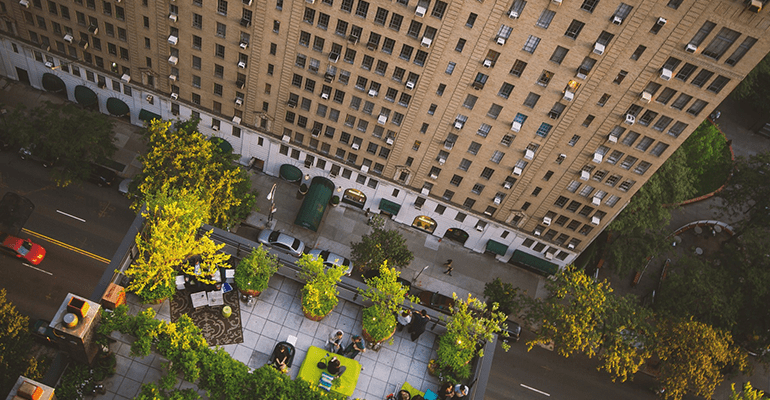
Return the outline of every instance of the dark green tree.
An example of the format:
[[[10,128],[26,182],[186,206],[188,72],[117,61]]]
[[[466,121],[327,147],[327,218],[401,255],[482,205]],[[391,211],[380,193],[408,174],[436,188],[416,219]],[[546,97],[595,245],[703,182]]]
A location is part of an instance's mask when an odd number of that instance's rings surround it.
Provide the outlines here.
[[[756,109],[758,111],[766,113],[770,113],[770,95],[766,89],[770,83],[770,52],[754,67],[734,90],[731,95],[734,99],[741,100],[745,100],[745,104]]]
[[[396,230],[386,230],[379,226],[375,226],[372,232],[362,237],[360,242],[351,243],[352,248],[351,259],[356,266],[364,270],[378,268],[385,263],[390,266],[402,268],[410,264],[414,258],[413,253],[408,249],[405,238]]]
[[[485,284],[484,291],[484,295],[486,298],[486,303],[489,307],[494,303],[498,303],[498,310],[506,315],[517,314],[521,311],[521,295],[518,288],[507,282],[503,282],[499,277]]]
[[[737,225],[736,235],[732,236],[734,240],[741,236],[745,230],[757,227],[765,227],[770,226],[770,178],[770,151],[749,156],[748,158],[737,156],[733,175],[728,185],[718,195],[725,201],[721,209],[741,221]]]

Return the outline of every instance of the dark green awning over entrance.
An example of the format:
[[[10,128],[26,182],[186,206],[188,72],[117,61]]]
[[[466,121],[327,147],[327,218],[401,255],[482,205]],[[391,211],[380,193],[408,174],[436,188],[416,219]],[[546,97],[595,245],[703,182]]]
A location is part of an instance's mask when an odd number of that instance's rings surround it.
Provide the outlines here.
[[[95,105],[97,102],[97,95],[89,88],[85,86],[79,85],[75,87],[74,94],[75,98],[79,104],[85,107],[89,107]]]
[[[279,174],[281,178],[287,181],[292,182],[296,182],[300,181],[302,177],[302,173],[300,169],[294,165],[288,164],[283,164],[280,168],[280,172]]]
[[[398,204],[383,198],[380,202],[379,207],[379,209],[385,212],[394,216],[397,215],[400,209],[401,205]]]
[[[559,271],[558,265],[544,260],[538,257],[522,251],[516,250],[509,261],[509,263],[519,266],[545,276],[552,275]]]
[[[130,109],[126,103],[119,99],[115,98],[109,98],[106,104],[108,112],[112,115],[121,117],[130,113]]]
[[[225,154],[230,154],[233,152],[233,148],[231,144],[226,140],[222,138],[215,136],[211,136],[210,140],[216,147],[219,151]]]
[[[309,190],[304,199],[294,223],[313,231],[317,231],[319,227],[326,208],[332,196],[334,189],[334,183],[328,179],[323,177],[316,177],[312,179]]]
[[[143,121],[150,122],[155,119],[162,120],[162,117],[159,115],[151,112],[141,108],[138,118]]]
[[[66,86],[62,79],[55,75],[51,73],[44,73],[42,77],[42,84],[43,88],[47,91],[54,92],[60,92],[65,90]]]
[[[487,244],[486,245],[486,251],[487,251],[503,256],[505,255],[508,249],[508,246],[493,240],[488,240]]]

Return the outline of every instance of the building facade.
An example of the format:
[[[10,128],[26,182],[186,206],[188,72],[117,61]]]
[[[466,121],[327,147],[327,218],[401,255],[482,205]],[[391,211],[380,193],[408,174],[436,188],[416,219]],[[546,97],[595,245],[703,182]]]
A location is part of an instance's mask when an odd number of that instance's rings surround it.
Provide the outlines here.
[[[243,162],[277,176],[283,164],[295,165],[305,175],[331,178],[345,204],[391,214],[395,220],[440,238],[455,240],[476,251],[497,253],[497,258],[547,273],[574,260],[627,204],[631,197],[770,49],[768,12],[760,0],[479,0],[452,1],[428,0],[1,0],[2,62],[0,73],[136,123],[158,116],[167,119],[199,117],[201,132],[227,139]]]

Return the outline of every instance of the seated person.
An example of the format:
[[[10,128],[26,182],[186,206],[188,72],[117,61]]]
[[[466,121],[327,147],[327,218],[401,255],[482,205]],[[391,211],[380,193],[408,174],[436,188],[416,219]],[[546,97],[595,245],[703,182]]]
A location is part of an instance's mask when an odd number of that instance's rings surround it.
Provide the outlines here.
[[[454,388],[454,396],[460,398],[458,397],[463,397],[467,395],[469,390],[467,386],[461,384],[457,384]]]
[[[451,382],[447,381],[440,388],[438,394],[439,399],[442,400],[446,400],[451,398],[454,397],[454,386]]]
[[[332,357],[327,364],[327,369],[329,373],[337,377],[339,377],[345,372],[346,368],[345,366],[341,366],[340,360],[335,357]]]
[[[286,364],[288,360],[289,352],[285,345],[279,345],[276,352],[273,360],[271,360],[272,366],[278,370],[284,372],[289,369]]]
[[[411,395],[408,391],[402,389],[402,391],[401,389],[396,397],[396,400],[411,400]]]

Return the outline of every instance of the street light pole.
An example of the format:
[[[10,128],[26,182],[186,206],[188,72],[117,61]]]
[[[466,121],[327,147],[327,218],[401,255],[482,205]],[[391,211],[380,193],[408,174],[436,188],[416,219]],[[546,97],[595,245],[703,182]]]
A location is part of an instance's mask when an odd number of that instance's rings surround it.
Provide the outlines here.
[[[414,284],[422,273],[427,269],[428,269],[430,265],[426,265],[426,266],[422,268],[422,269],[413,279],[412,284]]]

